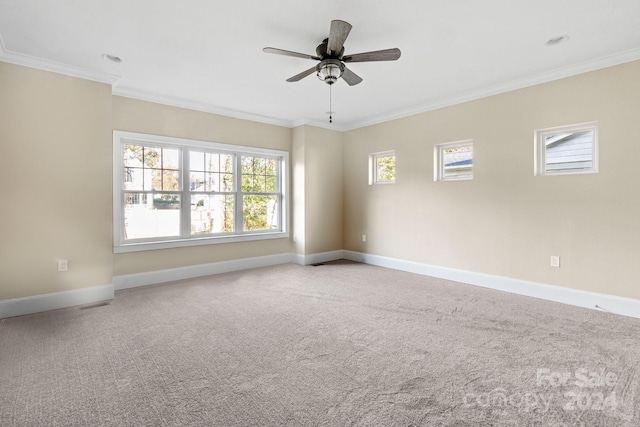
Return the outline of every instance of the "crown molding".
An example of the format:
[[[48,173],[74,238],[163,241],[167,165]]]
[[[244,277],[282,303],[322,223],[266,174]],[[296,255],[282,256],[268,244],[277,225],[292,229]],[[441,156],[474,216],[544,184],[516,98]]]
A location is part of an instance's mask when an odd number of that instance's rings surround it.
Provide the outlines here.
[[[290,128],[306,125],[342,132],[348,131],[403,118],[438,109],[532,86],[633,61],[640,59],[640,47],[589,60],[566,67],[559,68],[532,76],[477,90],[444,98],[428,103],[382,115],[375,116],[368,119],[336,124],[302,118],[289,120],[263,116],[204,103],[117,86],[121,76],[78,67],[7,50],[0,33],[0,61],[90,80],[110,84],[114,95],[126,97],[245,120]]]
[[[0,61],[56,73],[112,85],[116,83],[122,76],[87,69],[44,59],[25,54],[19,53],[6,49],[0,34]]]
[[[166,105],[223,116],[289,128],[295,128],[301,126],[307,125],[341,132],[346,131],[344,127],[339,125],[311,120],[306,118],[293,120],[288,120],[259,115],[212,105],[207,103],[193,101],[186,99],[147,92],[135,89],[115,86],[113,90],[113,95]]]
[[[171,96],[161,95],[130,88],[118,87],[113,87],[113,95],[166,105],[219,115],[239,119],[290,128],[295,127],[293,121],[258,115],[221,107],[209,104]]]
[[[361,121],[357,121],[346,127],[343,131],[347,131],[403,118],[430,111],[503,93],[557,80],[633,61],[640,59],[640,47],[624,51],[581,62],[567,67],[558,68],[547,72],[470,92],[440,99],[434,102],[384,115],[374,117]]]
[[[296,120],[292,122],[292,127],[307,126],[311,126],[339,132],[343,132],[347,129],[343,126],[338,124],[325,122],[321,122],[313,120],[307,119],[302,119]]]

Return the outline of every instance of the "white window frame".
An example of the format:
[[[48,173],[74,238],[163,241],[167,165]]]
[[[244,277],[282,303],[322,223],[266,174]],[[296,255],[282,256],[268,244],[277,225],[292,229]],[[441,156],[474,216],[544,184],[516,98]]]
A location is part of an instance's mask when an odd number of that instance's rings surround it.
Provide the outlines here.
[[[394,179],[389,181],[378,181],[378,175],[377,162],[378,158],[387,157],[396,157],[395,150],[390,150],[386,151],[373,153],[369,155],[369,185],[378,185],[395,184],[396,174],[397,176],[397,169],[394,173]]]
[[[225,243],[282,238],[289,238],[289,233],[289,153],[285,151],[261,148],[225,144],[180,138],[119,131],[113,131],[113,175],[114,253],[118,253]],[[181,188],[177,193],[182,201],[181,232],[179,237],[136,239],[128,242],[124,237],[124,171],[123,148],[125,144],[134,144],[158,147],[179,148],[181,155]],[[241,229],[223,234],[191,235],[190,226],[190,205],[191,193],[188,183],[188,155],[183,155],[190,149],[195,149],[235,154],[236,164],[234,171],[235,195],[235,225]],[[242,230],[242,195],[251,193],[242,193],[240,157],[244,156],[273,157],[279,159],[278,180],[280,209],[278,221],[280,230],[260,230],[246,231]]]
[[[463,140],[438,144],[434,145],[434,181],[456,181],[473,180],[473,160],[471,167],[471,174],[460,176],[445,176],[444,165],[444,151],[445,149],[470,146],[472,153],[472,161],[474,157],[474,143],[472,138],[467,140]]]
[[[598,173],[599,167],[599,159],[598,126],[596,121],[588,122],[536,130],[534,134],[534,175],[539,176],[565,175],[586,174]],[[555,134],[565,132],[579,132],[582,131],[593,131],[591,168],[587,168],[572,170],[547,170],[546,157],[546,136],[550,134]]]

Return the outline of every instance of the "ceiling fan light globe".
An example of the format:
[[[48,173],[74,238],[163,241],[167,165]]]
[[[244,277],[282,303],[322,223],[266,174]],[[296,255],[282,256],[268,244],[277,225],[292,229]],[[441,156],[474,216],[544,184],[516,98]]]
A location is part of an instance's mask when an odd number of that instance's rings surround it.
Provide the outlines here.
[[[327,59],[329,60],[324,60],[319,63],[316,68],[317,72],[317,77],[322,81],[330,85],[334,83],[342,76],[344,69],[344,65],[341,61],[332,59]]]

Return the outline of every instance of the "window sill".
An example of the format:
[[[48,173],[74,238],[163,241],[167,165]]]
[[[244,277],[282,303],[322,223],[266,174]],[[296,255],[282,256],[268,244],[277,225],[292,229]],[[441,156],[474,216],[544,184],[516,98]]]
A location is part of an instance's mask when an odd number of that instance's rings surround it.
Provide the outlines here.
[[[263,240],[289,238],[289,232],[262,232],[260,233],[234,235],[196,238],[171,240],[152,242],[139,242],[114,245],[113,253],[123,253],[155,250],[199,246],[217,244]]]

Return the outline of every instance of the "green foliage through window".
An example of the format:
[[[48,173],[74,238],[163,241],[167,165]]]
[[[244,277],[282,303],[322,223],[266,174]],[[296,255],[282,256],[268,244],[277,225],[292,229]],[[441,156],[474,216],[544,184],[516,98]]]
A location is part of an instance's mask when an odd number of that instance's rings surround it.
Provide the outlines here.
[[[192,238],[203,239],[269,232],[286,233],[283,211],[283,193],[286,153],[281,151],[257,149],[260,153],[247,153],[246,146],[236,152],[233,146],[211,143],[211,147],[200,142],[161,137],[155,143],[153,135],[145,135],[139,139],[133,133],[115,132],[128,135],[118,144],[121,161],[116,171],[119,195],[114,201],[115,208],[120,210],[121,220],[116,222],[120,245],[161,242],[179,242]]]
[[[374,168],[373,173],[375,174],[373,182],[376,183],[394,183],[396,175],[396,159],[395,154],[387,152],[388,153],[380,153],[372,155],[373,165]]]

